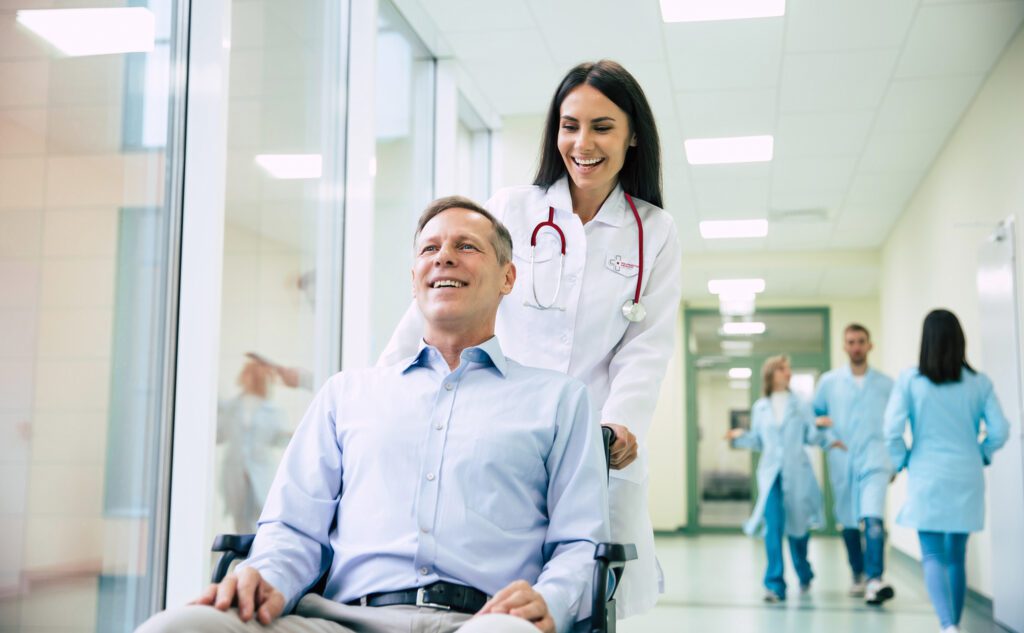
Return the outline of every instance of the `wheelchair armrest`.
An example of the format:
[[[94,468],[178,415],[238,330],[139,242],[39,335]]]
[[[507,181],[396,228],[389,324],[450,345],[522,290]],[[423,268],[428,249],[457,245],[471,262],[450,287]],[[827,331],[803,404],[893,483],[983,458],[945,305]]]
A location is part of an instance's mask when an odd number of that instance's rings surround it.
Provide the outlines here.
[[[236,560],[245,559],[248,555],[256,534],[237,535],[233,534],[221,534],[216,536],[211,551],[222,553],[212,575],[211,582],[218,583],[226,576],[231,564]]]
[[[593,581],[593,601],[591,615],[591,633],[603,633],[607,632],[608,612],[608,604],[614,596],[615,591],[620,583],[626,562],[637,559],[637,551],[634,544],[607,543],[600,543],[596,548],[594,558],[596,562]],[[609,570],[615,578],[615,585],[609,593],[608,587]]]

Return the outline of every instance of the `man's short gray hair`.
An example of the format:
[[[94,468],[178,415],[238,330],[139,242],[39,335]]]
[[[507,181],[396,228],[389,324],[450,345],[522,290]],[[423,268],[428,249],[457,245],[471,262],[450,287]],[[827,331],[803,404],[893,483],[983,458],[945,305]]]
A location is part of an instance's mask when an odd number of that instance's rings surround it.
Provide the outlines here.
[[[500,265],[508,264],[512,259],[513,244],[511,236],[507,228],[492,214],[480,205],[466,197],[460,196],[448,196],[433,201],[424,211],[419,218],[414,238],[414,245],[416,244],[423,229],[429,221],[444,211],[455,208],[468,210],[482,215],[492,223],[493,231],[490,241]]]

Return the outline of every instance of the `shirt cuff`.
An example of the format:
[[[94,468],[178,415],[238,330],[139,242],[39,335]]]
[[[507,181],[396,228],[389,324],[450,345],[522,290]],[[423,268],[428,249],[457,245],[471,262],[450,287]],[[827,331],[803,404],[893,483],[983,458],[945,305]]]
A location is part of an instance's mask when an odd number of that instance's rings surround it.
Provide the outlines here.
[[[555,630],[559,633],[568,633],[572,628],[576,620],[581,614],[571,609],[571,601],[566,597],[563,588],[541,583],[534,587],[544,600],[555,625]]]

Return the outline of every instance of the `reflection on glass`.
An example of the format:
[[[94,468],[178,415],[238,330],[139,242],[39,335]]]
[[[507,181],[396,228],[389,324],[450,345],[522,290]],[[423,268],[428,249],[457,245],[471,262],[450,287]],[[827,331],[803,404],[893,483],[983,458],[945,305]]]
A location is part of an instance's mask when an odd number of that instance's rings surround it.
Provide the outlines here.
[[[0,240],[0,484],[0,630],[130,631],[151,612],[162,572],[157,545],[161,533],[159,469],[167,396],[170,296],[174,247],[170,168],[182,157],[172,140],[179,134],[170,118],[176,88],[170,80],[180,5],[172,0],[150,0],[92,9],[75,2],[7,2],[0,9]]]
[[[316,0],[282,3],[269,0],[240,0],[232,3],[223,275],[220,347],[216,511],[211,535],[218,533],[248,533],[254,530],[283,450],[314,394],[315,330],[318,218],[323,210],[327,165],[334,164],[326,149],[334,146],[328,120],[331,83],[324,80],[328,60],[339,44],[330,2]]]
[[[221,470],[218,476],[226,508],[234,523],[234,530],[239,533],[250,532],[256,524],[274,476],[277,464],[273,450],[285,446],[290,436],[286,411],[272,400],[271,384],[275,377],[273,367],[268,363],[249,358],[238,377],[239,394],[219,405],[217,429],[217,444],[223,445]]]

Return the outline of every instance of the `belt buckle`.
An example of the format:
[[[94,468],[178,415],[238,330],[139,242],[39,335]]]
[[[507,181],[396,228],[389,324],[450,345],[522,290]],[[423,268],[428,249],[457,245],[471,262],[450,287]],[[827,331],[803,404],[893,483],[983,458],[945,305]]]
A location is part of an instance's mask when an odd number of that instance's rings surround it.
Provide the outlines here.
[[[444,610],[451,610],[451,606],[427,601],[425,599],[425,587],[418,587],[416,594],[416,601],[415,605],[418,607],[427,607]]]

